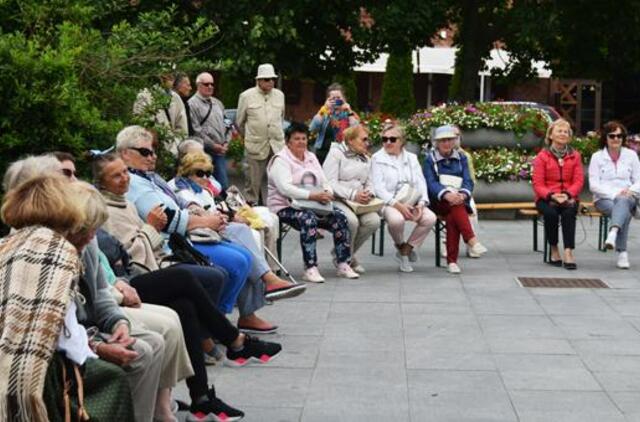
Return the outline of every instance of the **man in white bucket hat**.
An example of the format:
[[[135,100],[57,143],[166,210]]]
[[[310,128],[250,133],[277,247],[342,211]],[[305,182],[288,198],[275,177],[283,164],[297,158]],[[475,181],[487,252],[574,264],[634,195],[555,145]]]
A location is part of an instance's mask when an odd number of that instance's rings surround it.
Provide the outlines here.
[[[249,167],[245,185],[245,194],[248,201],[258,202],[262,191],[262,202],[266,204],[266,190],[261,188],[266,180],[266,166],[270,158],[284,147],[284,135],[282,124],[284,118],[285,102],[284,94],[274,87],[278,77],[272,64],[261,64],[258,68],[256,78],[256,86],[245,91],[239,96],[236,124],[244,138],[246,159]]]

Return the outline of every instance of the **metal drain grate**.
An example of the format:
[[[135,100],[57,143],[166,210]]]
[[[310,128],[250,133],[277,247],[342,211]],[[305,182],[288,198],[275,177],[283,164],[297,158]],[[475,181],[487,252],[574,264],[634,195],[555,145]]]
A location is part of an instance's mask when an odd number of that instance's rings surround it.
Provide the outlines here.
[[[590,278],[563,278],[541,277],[516,277],[517,281],[521,284],[522,287],[541,288],[610,288],[605,282],[600,279]]]

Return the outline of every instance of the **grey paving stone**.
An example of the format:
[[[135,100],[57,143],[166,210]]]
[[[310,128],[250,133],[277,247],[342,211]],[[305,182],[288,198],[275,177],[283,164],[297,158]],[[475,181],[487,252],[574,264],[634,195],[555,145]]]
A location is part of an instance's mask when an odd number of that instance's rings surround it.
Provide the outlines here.
[[[424,315],[428,314],[441,315],[457,314],[474,315],[473,311],[471,307],[468,303],[402,303],[401,308],[403,315],[408,315],[413,314]]]
[[[489,391],[504,392],[505,389],[499,374],[497,371],[431,370],[412,370],[407,370],[409,389],[413,392],[427,396],[431,396],[445,392],[462,392]]]
[[[606,391],[627,391],[640,392],[640,371],[631,372],[629,371],[612,371],[594,371],[593,374],[601,384]]]
[[[508,391],[519,390],[560,390],[583,391],[602,391],[601,387],[579,358],[575,356],[557,355],[521,355],[508,354],[504,355],[495,355],[497,365]]]
[[[497,369],[492,355],[488,353],[468,352],[454,352],[447,350],[433,350],[429,348],[412,348],[408,347],[405,352],[406,356],[406,367],[412,369],[426,369],[449,370],[471,370],[488,371]]]
[[[608,303],[589,289],[531,289],[532,293],[548,315],[581,315],[611,317],[617,315]]]
[[[620,411],[607,395],[601,392],[578,392],[556,391],[515,391],[510,393],[520,421],[531,421],[540,422],[563,421],[580,422],[625,421],[624,417]]]
[[[492,337],[486,339],[492,352],[499,354],[541,354],[564,355],[575,355],[576,353],[568,340],[564,339],[520,338],[515,339],[513,338]]]
[[[640,355],[640,341],[634,339],[630,340],[624,339],[600,340],[571,340],[571,343],[576,351],[581,354],[585,353],[590,354],[596,353],[597,354],[626,355]]]
[[[460,392],[452,391],[426,395],[422,392],[411,389],[410,398],[411,420],[416,421],[462,422],[514,422],[518,420],[506,392],[488,391]]]
[[[551,319],[569,339],[636,339],[640,340],[640,334],[631,323],[619,317],[597,317],[582,315],[584,316],[553,316]]]
[[[479,318],[480,324],[487,338],[514,338],[512,339],[528,338],[561,339],[565,337],[563,332],[554,324],[549,317],[545,316],[515,315],[481,315]]]
[[[585,365],[593,372],[605,371],[622,372],[629,372],[640,373],[640,355],[620,355],[598,354],[586,354],[581,354],[581,358]]]

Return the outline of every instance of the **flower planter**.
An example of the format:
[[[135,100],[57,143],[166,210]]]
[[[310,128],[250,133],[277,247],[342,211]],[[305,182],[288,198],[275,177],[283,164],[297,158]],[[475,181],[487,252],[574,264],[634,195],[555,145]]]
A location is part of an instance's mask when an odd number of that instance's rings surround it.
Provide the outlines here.
[[[530,181],[520,180],[518,181],[497,181],[492,183],[488,183],[484,181],[477,181],[474,188],[473,196],[476,203],[495,203],[518,202],[534,202],[534,197],[533,188]]]
[[[530,150],[542,146],[543,138],[537,136],[531,132],[527,132],[520,140],[513,131],[506,131],[487,128],[480,128],[473,130],[464,130],[462,134],[462,144],[463,148],[477,149],[484,148],[489,148],[504,147],[512,149],[519,148]]]

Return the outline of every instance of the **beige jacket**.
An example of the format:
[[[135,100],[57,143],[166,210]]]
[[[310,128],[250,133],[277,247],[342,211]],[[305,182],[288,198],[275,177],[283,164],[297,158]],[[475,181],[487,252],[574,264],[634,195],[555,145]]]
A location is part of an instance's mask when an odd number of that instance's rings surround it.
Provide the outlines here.
[[[143,265],[151,271],[159,269],[159,263],[166,254],[163,250],[164,240],[161,234],[157,232],[155,228],[148,224],[144,223],[138,214],[134,205],[123,198],[120,198],[102,191],[108,206],[109,218],[102,228],[120,241],[124,246],[131,257],[133,262]]]
[[[285,108],[285,97],[282,91],[274,88],[270,93],[266,94],[256,86],[245,91],[239,96],[236,123],[241,133],[244,137],[246,156],[256,160],[264,160],[268,158],[270,151],[277,154],[284,146],[284,133],[282,127]]]
[[[372,193],[374,192],[372,181],[370,174],[371,164],[371,160],[368,156],[360,158],[349,150],[345,144],[333,143],[323,165],[323,169],[326,177],[336,196],[341,199],[353,200],[358,191],[366,190]]]

